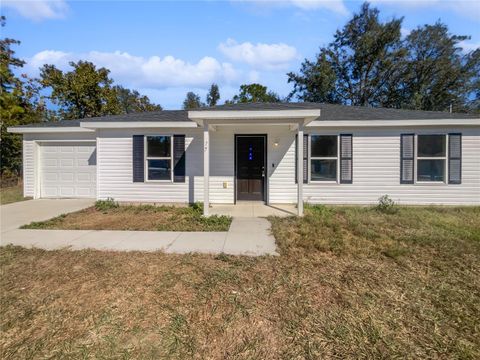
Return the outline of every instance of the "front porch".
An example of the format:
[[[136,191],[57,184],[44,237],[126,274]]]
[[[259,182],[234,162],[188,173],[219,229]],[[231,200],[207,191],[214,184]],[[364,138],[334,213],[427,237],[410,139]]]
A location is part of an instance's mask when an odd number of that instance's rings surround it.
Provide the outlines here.
[[[274,215],[280,216],[303,215],[303,181],[295,181],[296,200],[294,204],[286,207],[271,205],[270,180],[272,174],[282,159],[279,148],[279,141],[274,138],[272,146],[277,154],[271,156],[269,152],[268,137],[274,127],[284,128],[286,133],[290,133],[292,141],[296,138],[295,169],[288,170],[286,177],[292,180],[292,184],[287,179],[288,187],[293,186],[293,178],[302,179],[304,175],[304,130],[305,126],[320,116],[320,109],[298,109],[292,110],[268,111],[270,110],[252,111],[237,110],[229,111],[208,110],[189,111],[188,117],[197,123],[199,127],[203,128],[203,192],[204,216],[208,216],[213,214],[246,217],[260,217]],[[219,166],[226,166],[228,174],[233,169],[233,205],[214,205],[210,208],[210,176],[212,172],[216,174]],[[221,130],[223,128],[230,128],[233,135],[232,148],[235,148],[231,158],[225,162],[212,161],[212,156],[218,156],[216,147],[211,145],[211,134]],[[240,150],[237,149],[237,137],[246,137],[251,139],[243,144]],[[256,203],[241,204],[239,200],[254,200],[263,200]],[[223,189],[227,189],[229,185],[227,180],[222,185]],[[267,128],[267,131],[257,132],[253,129]],[[286,152],[285,145],[289,146],[292,142],[280,145]],[[277,184],[276,190],[281,189]],[[242,164],[237,150],[241,156]]]
[[[267,205],[262,202],[256,201],[238,201],[235,205],[231,204],[210,204],[209,215],[225,215],[235,217],[264,217],[273,216],[284,217],[297,215],[297,210],[295,206],[291,204],[271,205]]]

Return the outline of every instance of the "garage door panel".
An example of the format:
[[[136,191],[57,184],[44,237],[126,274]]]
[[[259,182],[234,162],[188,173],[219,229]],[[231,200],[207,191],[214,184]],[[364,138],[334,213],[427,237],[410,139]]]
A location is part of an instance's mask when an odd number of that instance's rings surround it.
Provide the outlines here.
[[[56,143],[54,144],[45,144],[41,146],[40,184],[41,192],[41,197],[87,197],[92,198],[96,196],[96,161],[90,161],[96,157],[95,143]]]

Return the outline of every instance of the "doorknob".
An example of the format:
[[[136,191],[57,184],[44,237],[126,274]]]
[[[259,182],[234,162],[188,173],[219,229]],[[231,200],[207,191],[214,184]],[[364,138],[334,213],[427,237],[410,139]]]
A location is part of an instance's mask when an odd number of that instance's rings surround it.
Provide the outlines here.
[[[265,177],[265,169],[262,165],[262,177]]]

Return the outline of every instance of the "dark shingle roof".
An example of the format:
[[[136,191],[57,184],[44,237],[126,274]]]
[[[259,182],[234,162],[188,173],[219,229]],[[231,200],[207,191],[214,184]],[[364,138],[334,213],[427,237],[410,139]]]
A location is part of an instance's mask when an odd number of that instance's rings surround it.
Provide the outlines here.
[[[307,103],[248,103],[224,105],[208,108],[197,109],[202,111],[229,110],[245,110],[249,111],[258,110],[284,110],[307,109],[321,109],[321,115],[319,120],[324,121],[355,120],[362,121],[389,120],[395,120],[462,119],[478,119],[479,115],[460,113],[454,113],[434,111],[421,111],[366,107],[341,105],[321,103]],[[142,121],[163,121],[174,122],[191,121],[188,117],[188,111],[182,110],[164,110],[160,111],[107,116],[72,120],[64,120],[56,122],[46,122],[20,126],[21,127],[66,127],[79,126],[80,122],[97,122],[112,121],[119,122]]]

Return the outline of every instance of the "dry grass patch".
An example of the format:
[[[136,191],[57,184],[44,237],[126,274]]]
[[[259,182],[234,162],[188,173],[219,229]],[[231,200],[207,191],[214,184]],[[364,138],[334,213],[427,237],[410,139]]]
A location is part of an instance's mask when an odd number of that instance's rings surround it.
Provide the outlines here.
[[[322,358],[353,359],[419,358],[474,359],[480,358],[480,223],[479,208],[401,208],[398,213],[389,215],[362,208],[308,208],[305,218],[271,219],[283,256],[258,258],[197,255],[168,255],[160,253],[122,253],[87,251],[44,251],[7,247],[0,250],[1,277],[0,298],[2,311],[0,344],[3,358],[41,358],[208,359],[314,359]],[[408,251],[393,252],[385,251],[397,244]]]
[[[228,231],[231,222],[231,218],[227,216],[212,216],[205,219],[202,215],[203,211],[201,205],[193,205],[189,207],[158,206],[148,205],[132,205],[126,206],[110,205],[97,202],[96,206],[72,213],[62,215],[46,221],[33,223],[21,227],[25,229],[52,229],[75,230],[127,230],[150,231]]]
[[[31,199],[31,197],[23,197],[23,186],[24,185],[20,184],[19,185],[10,187],[0,188],[0,204],[3,205],[16,202],[27,200]]]

